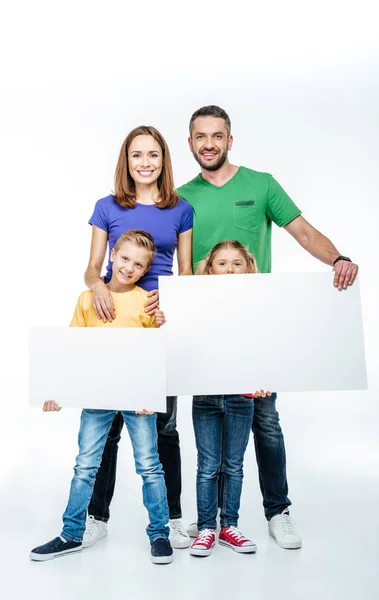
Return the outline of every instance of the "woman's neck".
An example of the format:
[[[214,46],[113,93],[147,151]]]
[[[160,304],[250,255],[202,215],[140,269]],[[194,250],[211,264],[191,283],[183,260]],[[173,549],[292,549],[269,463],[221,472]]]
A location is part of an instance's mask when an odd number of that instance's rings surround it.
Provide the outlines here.
[[[147,205],[152,205],[156,204],[159,193],[158,186],[154,183],[149,185],[140,184],[136,184],[136,202]]]

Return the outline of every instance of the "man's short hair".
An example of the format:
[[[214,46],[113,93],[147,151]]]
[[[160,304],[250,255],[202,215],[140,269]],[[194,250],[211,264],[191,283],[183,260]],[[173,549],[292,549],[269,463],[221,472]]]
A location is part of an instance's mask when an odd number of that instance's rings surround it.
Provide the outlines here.
[[[190,136],[192,137],[193,124],[195,120],[199,117],[211,116],[218,118],[222,118],[225,122],[228,138],[231,131],[231,123],[230,118],[226,111],[220,107],[216,105],[209,105],[201,108],[194,112],[190,120],[189,127]]]

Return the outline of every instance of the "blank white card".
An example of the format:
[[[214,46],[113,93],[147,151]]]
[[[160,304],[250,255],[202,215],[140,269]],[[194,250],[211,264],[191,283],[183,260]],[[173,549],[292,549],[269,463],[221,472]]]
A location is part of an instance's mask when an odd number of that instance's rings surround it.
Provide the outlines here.
[[[358,279],[347,291],[338,291],[333,285],[333,273],[220,275],[184,277],[159,277],[160,305],[166,316],[167,395],[192,394],[198,395],[215,394],[244,394],[260,389],[282,392],[333,390],[367,390],[365,358],[359,284]]]
[[[69,327],[65,328],[31,328],[29,338],[29,370],[30,382],[29,392],[30,404],[42,406],[45,400],[54,400],[63,407],[133,410],[145,408],[166,413],[166,374],[163,333],[161,329],[139,328],[92,328]]]
[[[367,384],[359,285],[358,281],[346,291],[340,292],[333,287],[333,273],[315,273],[311,274],[266,274],[180,277],[159,277],[160,303],[168,322],[160,329],[128,328],[31,328],[30,333],[30,403],[41,406],[46,399],[53,399],[63,406],[131,410],[143,408],[164,412],[168,395],[242,394],[261,389],[282,392],[367,389]]]

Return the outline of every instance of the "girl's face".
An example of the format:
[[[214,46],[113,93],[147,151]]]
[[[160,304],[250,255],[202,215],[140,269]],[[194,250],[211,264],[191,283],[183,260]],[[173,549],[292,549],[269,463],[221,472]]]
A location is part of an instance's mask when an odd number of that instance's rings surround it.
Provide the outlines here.
[[[163,163],[163,154],[160,146],[151,135],[138,135],[133,140],[129,148],[128,155],[128,164],[130,175],[135,182],[142,184],[151,184],[156,182],[162,171]]]
[[[239,274],[248,273],[248,265],[244,256],[239,250],[229,248],[225,248],[218,251],[215,255],[209,270],[209,274]]]

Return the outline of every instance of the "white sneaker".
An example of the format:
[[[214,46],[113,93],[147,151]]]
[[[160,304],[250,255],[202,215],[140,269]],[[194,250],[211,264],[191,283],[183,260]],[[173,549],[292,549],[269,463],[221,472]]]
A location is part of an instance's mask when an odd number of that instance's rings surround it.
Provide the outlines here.
[[[86,524],[86,528],[84,532],[82,543],[83,548],[89,547],[94,545],[98,540],[107,535],[107,523],[96,519],[91,515],[89,515]]]
[[[187,548],[192,544],[183,524],[180,519],[169,519],[168,525],[170,529],[169,540],[171,544],[172,548],[178,549]]]
[[[199,534],[197,524],[197,522],[191,522],[187,528],[187,532],[189,537],[192,538],[197,538]],[[216,522],[216,529],[215,531],[216,533],[220,531],[220,526],[218,521],[219,511],[218,514]]]
[[[294,524],[289,514],[288,509],[285,509],[282,513],[271,518],[271,519],[268,523],[269,533],[276,541],[279,546],[285,549],[297,549],[302,547],[302,541],[295,529]]]

